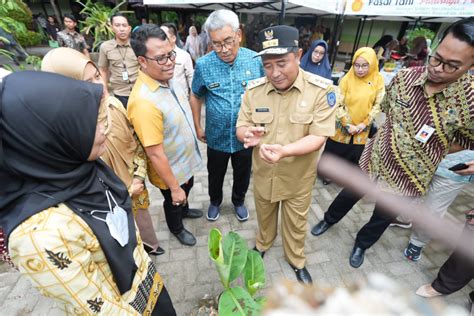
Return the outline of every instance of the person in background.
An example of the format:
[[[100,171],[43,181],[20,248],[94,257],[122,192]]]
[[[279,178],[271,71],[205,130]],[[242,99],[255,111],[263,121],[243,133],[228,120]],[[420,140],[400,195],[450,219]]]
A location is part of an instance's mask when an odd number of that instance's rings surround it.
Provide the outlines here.
[[[408,48],[407,43],[408,45],[408,40],[406,36],[404,36],[400,39],[399,43],[398,52],[401,56],[406,56],[406,55],[408,52]]]
[[[312,196],[312,191],[316,176],[316,167],[323,147],[327,137],[333,135],[335,126],[334,117],[337,101],[332,85],[332,81],[306,72],[299,67],[302,50],[298,48],[298,29],[283,25],[279,25],[261,30],[258,36],[263,49],[260,53],[267,77],[251,81],[243,98],[237,126],[237,137],[248,148],[253,148],[253,161],[254,197],[258,222],[258,230],[255,249],[263,256],[276,240],[279,212],[281,216],[281,229],[285,259],[294,271],[298,281],[311,284],[312,278],[306,267],[304,248],[307,230],[307,218]]]
[[[384,52],[382,57],[383,62],[389,61],[391,59],[391,55],[393,51],[397,51],[399,47],[399,44],[398,40],[394,39],[393,38],[385,47]],[[380,69],[383,68],[383,65],[379,67]]]
[[[368,47],[364,47],[357,50],[353,59],[353,65],[347,74],[343,77],[339,86],[341,99],[339,108],[336,113],[336,135],[327,140],[324,154],[331,153],[336,155],[357,166],[368,138],[370,127],[376,116],[380,111],[380,105],[383,99],[385,92],[384,80],[378,70],[378,65],[377,58],[373,49]],[[328,228],[338,222],[347,214],[340,212],[342,203],[352,196],[351,190],[343,189],[333,201],[324,215],[324,219],[314,226],[310,233],[316,236],[323,234]],[[322,181],[326,184],[330,182],[327,180]]]
[[[383,57],[386,50],[386,48],[387,44],[393,40],[393,37],[390,35],[384,35],[374,44],[372,48],[373,48],[377,56],[377,58],[379,65],[379,70],[381,67],[380,65],[383,65]]]
[[[207,215],[208,221],[214,221],[218,219],[220,212],[220,206],[223,200],[223,185],[228,163],[230,158],[233,168],[232,202],[238,221],[245,221],[250,217],[244,202],[250,179],[252,162],[252,150],[244,147],[235,135],[236,123],[243,95],[249,81],[263,76],[263,70],[260,58],[254,58],[257,52],[240,47],[241,33],[237,15],[229,10],[217,10],[210,14],[205,25],[214,51],[197,60],[193,81],[190,101],[193,113],[194,122],[198,139],[207,143],[207,163],[210,203]],[[205,101],[206,117],[205,132],[201,124],[201,108]]]
[[[199,35],[201,46],[201,56],[203,56],[205,55],[213,49],[210,46],[209,39],[204,25],[201,29],[201,33]]]
[[[304,70],[311,73],[315,74],[327,79],[331,80],[331,67],[329,61],[328,54],[328,47],[327,43],[323,40],[318,40],[313,42],[307,52],[302,56],[300,67]]]
[[[166,220],[169,230],[183,245],[192,246],[196,245],[196,238],[183,225],[183,218],[198,218],[204,216],[201,210],[189,208],[188,197],[194,183],[194,174],[201,168],[202,163],[195,131],[193,127],[192,116],[189,103],[184,91],[178,86],[174,86],[172,80],[174,73],[176,54],[164,31],[155,25],[144,25],[132,34],[131,44],[140,65],[139,75],[131,93],[128,110],[128,117],[134,128],[141,143],[145,149],[148,160],[148,175],[151,183],[159,188],[164,198],[163,206]]]
[[[9,252],[14,264],[42,295],[54,299],[63,309],[62,314],[141,315],[176,315],[170,298],[156,267],[145,251],[133,219],[131,201],[127,188],[115,173],[99,158],[106,150],[105,126],[98,122],[99,109],[104,90],[102,85],[71,79],[58,74],[36,71],[21,71],[9,75],[3,79],[0,95],[0,125],[2,130],[0,136],[0,226],[5,232]]]
[[[197,32],[197,30],[195,26],[191,26],[189,29],[189,34],[186,39],[186,43],[185,44],[184,49],[189,52],[193,61],[196,62],[196,61],[201,55],[202,51],[201,46],[201,42]]]
[[[115,13],[110,19],[112,30],[115,34],[115,38],[104,42],[100,47],[98,65],[102,76],[104,80],[110,87],[113,93],[122,103],[125,108],[127,108],[128,100],[130,94],[133,86],[137,78],[139,65],[136,57],[130,44],[130,38],[131,28],[127,18],[119,13]]]
[[[50,40],[56,41],[57,39],[57,34],[60,30],[59,26],[54,16],[48,16],[48,22],[46,27],[46,31],[48,35]]]
[[[160,26],[165,32],[173,48],[176,53],[176,58],[175,65],[174,74],[173,78],[174,84],[179,85],[180,87],[185,93],[189,100],[190,91],[192,84],[193,74],[194,72],[192,59],[189,53],[182,49],[177,47],[176,43],[177,37],[176,38],[177,30],[176,26],[172,23],[165,23]]]
[[[426,208],[430,213],[439,217],[444,217],[449,207],[458,195],[467,184],[474,182],[474,150],[464,150],[455,153],[449,154],[441,162],[431,182],[425,197],[424,201]],[[430,241],[430,237],[422,229],[413,229],[408,246],[404,249],[404,254],[409,260],[416,261],[420,260],[423,247]],[[466,168],[458,170],[449,170],[457,165],[464,164]]]
[[[57,40],[60,47],[68,47],[77,50],[85,55],[90,58],[88,47],[85,40],[84,36],[77,32],[76,29],[77,23],[77,19],[71,14],[64,14],[64,21],[65,29],[57,33]]]
[[[408,67],[413,67],[424,66],[426,63],[428,55],[428,48],[426,38],[422,36],[419,36],[413,40],[412,45],[411,43],[411,48],[407,56],[408,56],[405,62],[405,66]]]
[[[143,148],[139,142],[128,120],[126,110],[118,99],[110,95],[104,87],[104,96],[99,109],[99,122],[105,126],[106,149],[101,158],[126,185],[132,198],[132,210],[146,250],[150,255],[160,255],[165,252],[159,245],[148,208],[150,203],[148,191],[144,183],[147,172],[146,167],[147,162]],[[57,48],[48,52],[42,60],[42,71],[54,72],[75,79],[105,85],[96,65],[83,54],[69,48]]]

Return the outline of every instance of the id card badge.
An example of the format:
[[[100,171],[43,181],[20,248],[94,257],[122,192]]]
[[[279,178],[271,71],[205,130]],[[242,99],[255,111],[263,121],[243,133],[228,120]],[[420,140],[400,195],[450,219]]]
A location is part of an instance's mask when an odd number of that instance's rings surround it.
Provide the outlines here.
[[[127,71],[123,71],[122,74],[122,78],[124,81],[128,81],[129,79],[128,73]]]
[[[424,124],[423,126],[418,132],[414,138],[424,144],[428,141],[434,132],[435,130],[436,129],[428,125]]]

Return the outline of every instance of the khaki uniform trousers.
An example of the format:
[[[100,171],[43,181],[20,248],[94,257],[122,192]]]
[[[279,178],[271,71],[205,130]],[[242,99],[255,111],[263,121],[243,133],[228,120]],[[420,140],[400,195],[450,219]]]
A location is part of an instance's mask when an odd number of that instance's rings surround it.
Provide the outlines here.
[[[304,267],[306,259],[304,252],[305,241],[307,229],[307,217],[309,208],[311,201],[311,190],[304,195],[276,202],[272,202],[263,198],[254,192],[254,194],[259,231],[256,238],[256,246],[258,250],[265,251],[271,247],[277,235],[278,227],[278,215],[280,209],[281,211],[281,227],[284,253],[287,261],[296,268],[300,269]]]

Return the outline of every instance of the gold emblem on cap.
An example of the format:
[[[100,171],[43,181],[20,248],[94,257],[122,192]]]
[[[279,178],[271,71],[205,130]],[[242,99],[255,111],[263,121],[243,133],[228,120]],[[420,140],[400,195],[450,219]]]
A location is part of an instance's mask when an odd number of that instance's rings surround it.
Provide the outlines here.
[[[270,30],[264,31],[264,35],[267,41],[268,40],[269,40],[273,39],[273,31],[272,29]]]

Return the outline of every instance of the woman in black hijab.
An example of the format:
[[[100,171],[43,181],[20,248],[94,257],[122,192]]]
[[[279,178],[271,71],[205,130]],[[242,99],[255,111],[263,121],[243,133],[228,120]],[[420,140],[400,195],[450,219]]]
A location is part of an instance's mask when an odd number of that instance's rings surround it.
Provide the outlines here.
[[[147,313],[166,315],[176,315],[168,294],[154,265],[143,248],[142,241],[136,232],[131,209],[131,203],[126,187],[114,173],[98,158],[104,150],[104,128],[97,124],[98,109],[102,95],[102,86],[78,81],[55,74],[25,71],[9,75],[2,80],[0,92],[0,227],[5,231],[9,252],[13,261],[22,274],[27,275],[40,292],[63,302],[67,313],[92,313],[137,315]]]

